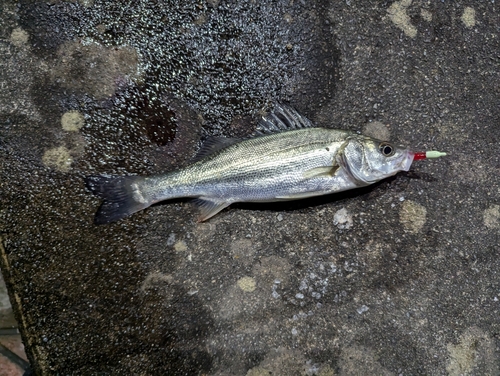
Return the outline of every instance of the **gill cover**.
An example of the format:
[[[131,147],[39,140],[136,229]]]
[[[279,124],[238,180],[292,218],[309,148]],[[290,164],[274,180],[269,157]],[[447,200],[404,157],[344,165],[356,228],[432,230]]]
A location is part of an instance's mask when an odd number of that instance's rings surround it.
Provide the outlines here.
[[[362,185],[368,185],[393,175],[400,171],[408,171],[413,160],[413,154],[408,149],[397,147],[390,143],[359,135],[355,135],[348,138],[340,152],[339,157],[339,162],[346,170],[352,178]]]

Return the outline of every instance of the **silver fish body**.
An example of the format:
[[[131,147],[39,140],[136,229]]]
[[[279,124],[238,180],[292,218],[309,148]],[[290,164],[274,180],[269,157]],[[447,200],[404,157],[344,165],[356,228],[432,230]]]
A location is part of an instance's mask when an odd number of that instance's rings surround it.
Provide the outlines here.
[[[225,139],[212,140],[201,151],[202,159],[182,169],[161,175],[145,177],[137,176],[115,177],[98,176],[87,179],[87,186],[104,200],[95,218],[96,223],[106,223],[120,219],[160,201],[182,197],[195,197],[201,209],[201,220],[206,220],[234,202],[268,202],[299,199],[338,192],[368,185],[404,170],[408,170],[413,160],[413,153],[407,149],[395,147],[388,143],[347,131],[313,127],[310,122],[288,107],[278,106],[260,124],[260,133],[255,137],[237,141]]]

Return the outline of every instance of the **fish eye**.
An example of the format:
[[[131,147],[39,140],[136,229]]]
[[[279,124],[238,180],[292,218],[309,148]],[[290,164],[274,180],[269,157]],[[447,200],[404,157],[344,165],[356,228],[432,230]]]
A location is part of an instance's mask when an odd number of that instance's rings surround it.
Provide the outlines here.
[[[393,156],[395,152],[395,148],[391,145],[388,143],[384,143],[386,142],[379,144],[379,149],[382,154],[387,157]]]

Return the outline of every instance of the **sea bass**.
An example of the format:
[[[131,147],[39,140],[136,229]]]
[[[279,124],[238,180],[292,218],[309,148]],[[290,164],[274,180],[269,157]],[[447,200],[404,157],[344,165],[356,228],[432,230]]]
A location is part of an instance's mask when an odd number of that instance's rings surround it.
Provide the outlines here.
[[[201,210],[200,222],[206,220],[231,204],[237,202],[269,202],[300,199],[343,191],[369,185],[402,171],[408,171],[416,154],[408,149],[390,143],[348,131],[316,127],[307,119],[288,106],[278,105],[267,116],[263,117],[254,136],[243,140],[217,137],[208,139],[198,154],[198,160],[185,168],[153,176],[93,176],[87,178],[86,185],[95,194],[104,199],[95,217],[95,224],[101,224],[116,221],[146,208],[155,203],[169,199],[185,197],[195,198]]]

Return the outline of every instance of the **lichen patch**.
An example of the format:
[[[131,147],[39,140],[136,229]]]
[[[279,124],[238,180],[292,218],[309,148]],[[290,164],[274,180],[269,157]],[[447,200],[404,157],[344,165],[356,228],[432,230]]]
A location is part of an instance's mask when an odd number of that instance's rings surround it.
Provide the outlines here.
[[[26,31],[21,28],[15,28],[12,32],[10,38],[10,42],[17,47],[20,47],[24,45],[28,42],[29,35]]]
[[[256,282],[254,278],[250,277],[246,276],[248,277],[243,277],[237,281],[237,284],[240,289],[246,292],[251,292],[255,291],[256,287]]]
[[[401,0],[393,3],[388,9],[388,13],[390,18],[393,23],[405,33],[408,37],[415,38],[417,34],[417,29],[411,23],[410,18],[406,12],[407,8],[411,5],[412,1],[410,0]]]
[[[464,24],[467,28],[471,28],[475,26],[476,22],[475,15],[475,11],[474,9],[470,7],[466,7],[461,17],[461,19]]]
[[[82,128],[85,122],[84,116],[78,111],[74,110],[66,112],[62,115],[61,122],[62,128],[66,131],[74,132],[77,131]]]
[[[428,22],[432,21],[432,13],[426,9],[423,9],[422,7],[420,15],[423,19]]]
[[[406,230],[412,233],[418,233],[423,227],[426,221],[426,217],[427,211],[425,207],[417,203],[410,200],[406,200],[402,205],[399,213],[400,221]]]
[[[58,57],[51,72],[51,78],[66,88],[76,91],[82,91],[92,96],[97,99],[103,99],[109,97],[114,94],[118,81],[128,78],[131,79],[138,79],[138,69],[139,57],[137,51],[130,47],[107,47],[97,44],[84,44],[80,41],[63,44],[58,52]]]
[[[488,228],[491,229],[499,229],[500,227],[500,206],[498,205],[493,205],[484,211],[483,216],[484,225]]]
[[[42,161],[45,166],[63,172],[67,172],[70,170],[73,159],[68,149],[64,146],[57,147],[46,150],[42,158]]]
[[[177,252],[184,252],[188,250],[187,244],[184,241],[180,240],[174,244],[174,250]]]

